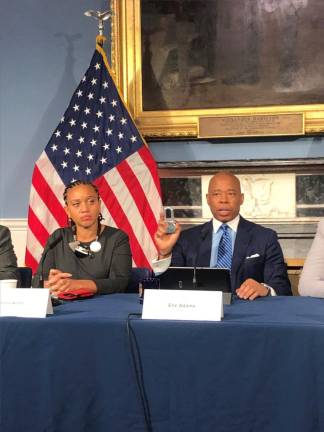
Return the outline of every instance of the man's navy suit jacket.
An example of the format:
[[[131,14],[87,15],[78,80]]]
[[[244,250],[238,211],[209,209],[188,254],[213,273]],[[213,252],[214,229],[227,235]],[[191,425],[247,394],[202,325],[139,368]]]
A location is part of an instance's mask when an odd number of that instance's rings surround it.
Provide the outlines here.
[[[277,295],[291,295],[291,288],[287,273],[286,265],[284,262],[283,254],[279,243],[275,231],[261,226],[246,220],[240,217],[233,253],[231,273],[231,283],[233,293],[246,279],[251,278],[261,283],[264,283],[270,286],[276,291]],[[171,266],[186,266],[209,267],[211,254],[213,230],[212,220],[202,225],[185,230],[181,234],[172,252]]]

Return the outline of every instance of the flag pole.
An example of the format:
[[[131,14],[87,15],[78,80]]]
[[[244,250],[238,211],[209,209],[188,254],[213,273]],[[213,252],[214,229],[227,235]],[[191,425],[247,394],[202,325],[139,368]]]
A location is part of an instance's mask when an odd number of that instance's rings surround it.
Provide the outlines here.
[[[111,11],[107,10],[103,12],[97,11],[89,10],[84,12],[84,15],[91,17],[98,20],[98,33],[100,37],[96,39],[99,41],[98,43],[102,46],[104,42],[103,34],[104,28],[104,22],[112,17],[112,15]]]

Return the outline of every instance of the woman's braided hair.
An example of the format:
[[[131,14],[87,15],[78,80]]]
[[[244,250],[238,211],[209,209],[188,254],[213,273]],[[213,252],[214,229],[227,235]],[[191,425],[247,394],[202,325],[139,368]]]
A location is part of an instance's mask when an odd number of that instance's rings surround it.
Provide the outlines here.
[[[97,195],[97,198],[100,199],[100,197],[98,189],[96,185],[88,181],[79,180],[75,180],[77,181],[72,182],[66,186],[65,191],[64,189],[63,198],[66,205],[67,203],[67,195],[68,191],[72,189],[77,186],[81,185],[90,186],[93,188]]]

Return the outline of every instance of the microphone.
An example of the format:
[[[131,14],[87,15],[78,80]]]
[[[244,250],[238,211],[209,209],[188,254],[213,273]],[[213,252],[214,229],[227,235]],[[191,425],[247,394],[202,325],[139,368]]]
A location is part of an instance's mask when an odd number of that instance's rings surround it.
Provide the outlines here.
[[[40,274],[38,282],[38,288],[43,288],[44,286],[44,281],[43,268],[45,260],[49,251],[51,250],[59,243],[63,240],[63,236],[61,233],[57,238],[53,239],[49,242],[44,250],[39,264]]]
[[[195,291],[197,288],[196,269],[199,257],[202,244],[206,238],[209,232],[209,226],[207,225],[208,226],[205,225],[202,229],[200,233],[200,238],[201,240],[198,247],[197,252],[195,256],[194,262],[193,273],[193,279],[192,281],[194,289]]]

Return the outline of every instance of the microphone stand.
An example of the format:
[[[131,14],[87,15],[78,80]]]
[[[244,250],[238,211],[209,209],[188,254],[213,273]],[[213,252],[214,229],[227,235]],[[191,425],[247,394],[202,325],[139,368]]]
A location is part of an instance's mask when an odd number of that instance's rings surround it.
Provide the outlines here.
[[[193,269],[193,279],[192,281],[194,290],[198,289],[197,288],[196,272],[196,261]]]
[[[197,252],[195,256],[194,264],[193,269],[193,279],[192,281],[194,290],[197,290],[197,269],[197,265],[201,249],[202,244],[206,238],[208,234],[209,231],[205,229],[200,232],[201,241],[198,248]]]
[[[44,273],[43,275],[44,270],[44,268],[43,270],[45,260],[49,251],[53,249],[58,243],[62,241],[63,237],[62,233],[58,238],[54,239],[50,242],[49,242],[47,246],[43,252],[40,262],[39,266],[40,272],[38,282],[38,288],[44,288]]]

